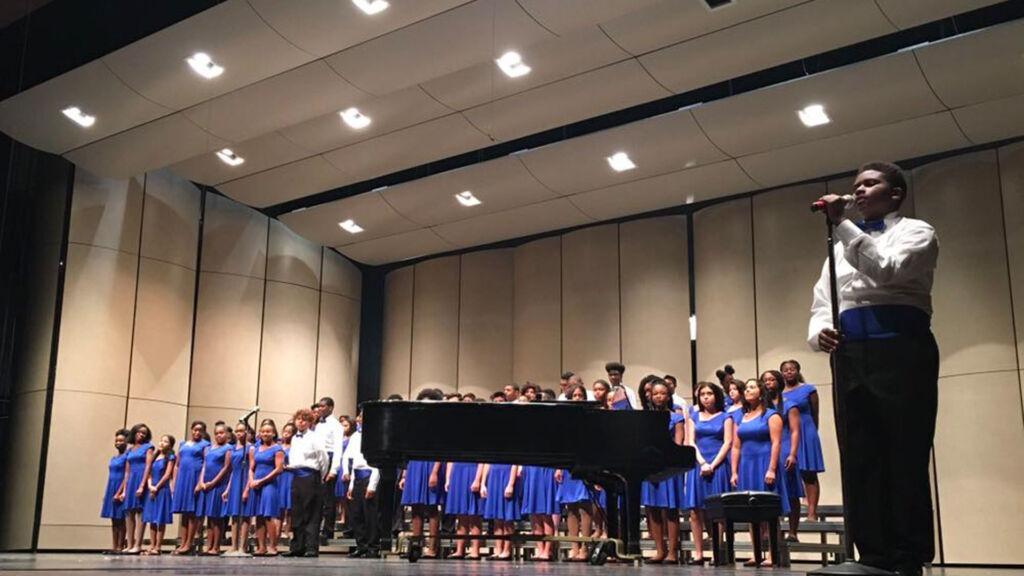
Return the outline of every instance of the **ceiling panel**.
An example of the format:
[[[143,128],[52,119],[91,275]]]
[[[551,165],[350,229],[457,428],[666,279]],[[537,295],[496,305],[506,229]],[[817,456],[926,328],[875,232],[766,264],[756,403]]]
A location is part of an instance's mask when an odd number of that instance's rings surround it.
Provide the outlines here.
[[[711,140],[728,154],[737,157],[878,126],[942,110],[942,106],[924,80],[912,54],[905,52],[872,60],[714,102],[693,109],[694,115]],[[810,104],[822,104],[832,122],[811,128],[805,127],[798,118],[797,111]]]
[[[736,2],[711,12],[701,1],[662,0],[648,7],[642,8],[600,25],[617,44],[634,55],[640,55],[665,46],[707,34],[802,3],[808,0],[767,0]]]
[[[469,247],[556,230],[588,223],[592,220],[581,212],[566,199],[561,198],[510,210],[437,226],[432,229],[441,237],[457,247]]]
[[[436,101],[417,86],[409,88],[381,97],[366,97],[353,104],[358,106],[360,112],[371,119],[370,125],[363,129],[355,130],[346,125],[339,116],[336,110],[308,121],[282,129],[281,133],[290,140],[308,151],[318,153],[332,150],[376,137],[403,128],[448,114],[452,111]]]
[[[885,13],[889,20],[901,29],[905,29],[921,24],[979,8],[988,5],[997,3],[1002,0],[874,0]]]
[[[224,183],[218,186],[218,190],[234,199],[254,207],[262,208],[320,192],[350,183],[354,180],[319,156],[314,156]]]
[[[816,0],[657,51],[641,57],[640,61],[653,77],[671,90],[681,93],[790,61],[894,31],[893,27],[873,3],[844,0]]]
[[[324,158],[357,180],[364,180],[466,152],[490,145],[492,141],[478,131],[458,113],[443,117],[323,154]]]
[[[515,3],[504,0],[479,0],[343,51],[327,58],[327,62],[349,81],[370,93],[381,95],[454,72],[475,64],[496,58],[508,50],[516,50],[554,36],[538,24]]]
[[[501,211],[554,198],[554,194],[534,179],[517,158],[508,156],[499,159],[445,172],[386,189],[380,193],[396,211],[418,224],[430,226]],[[472,207],[463,207],[453,195],[468,190],[482,203]]]
[[[315,61],[200,104],[184,111],[192,120],[212,133],[232,142],[242,141],[331,112],[346,108],[366,95],[341,78],[322,61]]]
[[[658,4],[658,0],[559,0],[555,2],[548,0],[518,0],[519,4],[536,20],[547,29],[561,35],[580,27],[604,22]]]
[[[978,144],[1024,135],[1024,95],[1018,95],[1009,98],[978,104],[954,110],[953,113],[960,127],[973,143]]]
[[[985,29],[973,33],[920,47],[915,51],[928,82],[947,107],[954,108],[1000,98],[1024,92],[1024,19]]]
[[[249,0],[250,4],[271,27],[299,48],[322,57],[326,56],[429,17],[464,3],[469,0],[434,0],[392,1],[387,10],[373,15],[366,15],[350,1],[328,0],[302,0],[298,2],[286,2],[279,0]]]
[[[856,169],[865,162],[879,159],[896,161],[955,149],[971,145],[958,128],[949,112],[939,113],[860,131],[740,158],[739,162],[750,175],[765,186],[781,185]]]
[[[314,56],[295,47],[267,25],[245,0],[228,0],[216,6],[135,42],[102,58],[125,83],[144,96],[167,107],[179,110],[280,73],[313,60]],[[204,52],[225,69],[218,78],[206,80],[193,71],[184,60],[198,52]]]
[[[453,246],[429,229],[419,229],[386,237],[339,247],[339,251],[350,259],[369,265],[379,265],[453,250]]]
[[[127,87],[100,61],[93,61],[0,102],[0,130],[19,141],[45,151],[59,154],[168,114],[170,110],[146,100]],[[88,128],[82,128],[63,115],[62,110],[75,105],[85,113],[96,117],[95,124]]]
[[[294,231],[312,241],[323,245],[339,247],[394,235],[420,228],[419,226],[403,217],[390,207],[384,199],[375,191],[324,204],[311,208],[282,215],[280,219]],[[357,234],[351,234],[341,229],[337,224],[348,219],[352,219],[365,230]]]
[[[534,176],[552,190],[560,194],[569,194],[645,178],[655,175],[718,161],[727,158],[703,134],[688,110],[681,110],[585,136],[564,141],[522,153],[519,157]],[[617,172],[611,169],[605,158],[620,151],[626,152],[637,166],[632,170]]]
[[[574,195],[569,198],[581,211],[597,221],[657,210],[753,190],[760,187],[744,173],[734,160],[720,162]]]
[[[204,153],[174,165],[170,167],[181,176],[192,181],[210,185],[216,185],[269,169],[282,164],[289,163],[307,156],[306,152],[277,133],[271,133],[243,142],[230,145],[232,151],[245,160],[243,164],[236,166],[229,166],[218,158],[214,152]]]
[[[546,85],[465,111],[465,115],[477,128],[498,140],[509,140],[630,106],[664,97],[671,94],[653,80],[635,60],[629,60]]]
[[[597,27],[591,26],[561,37],[537,43],[519,50],[524,63],[532,67],[530,74],[516,78],[510,78],[502,72],[491,59],[423,84],[423,88],[433,96],[451,108],[462,110],[514,94],[570,76],[607,65],[631,57],[620,49]]]

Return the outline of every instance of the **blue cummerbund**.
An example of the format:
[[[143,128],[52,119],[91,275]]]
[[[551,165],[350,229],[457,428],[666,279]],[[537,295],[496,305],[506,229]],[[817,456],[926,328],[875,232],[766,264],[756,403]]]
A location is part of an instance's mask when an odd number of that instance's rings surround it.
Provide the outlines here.
[[[877,305],[850,309],[840,313],[840,326],[843,339],[850,341],[857,341],[893,338],[899,336],[920,336],[930,333],[930,316],[921,309],[907,305]]]
[[[312,469],[303,467],[290,469],[295,477],[304,478],[308,477],[313,476],[316,471]]]
[[[355,479],[360,480],[370,479],[373,470],[365,469],[354,469],[354,475]]]

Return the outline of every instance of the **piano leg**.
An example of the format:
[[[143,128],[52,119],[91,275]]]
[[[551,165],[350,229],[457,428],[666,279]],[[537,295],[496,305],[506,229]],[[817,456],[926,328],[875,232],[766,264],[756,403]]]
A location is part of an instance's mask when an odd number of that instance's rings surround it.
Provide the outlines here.
[[[392,551],[393,527],[393,522],[396,504],[395,498],[396,492],[397,472],[394,467],[385,467],[380,469],[380,475],[377,492],[375,496],[378,500],[378,507],[380,543],[380,552],[385,553]]]
[[[640,542],[640,503],[642,478],[636,477],[626,479],[624,492],[625,524],[624,531],[626,548],[628,555],[640,557],[641,553]]]

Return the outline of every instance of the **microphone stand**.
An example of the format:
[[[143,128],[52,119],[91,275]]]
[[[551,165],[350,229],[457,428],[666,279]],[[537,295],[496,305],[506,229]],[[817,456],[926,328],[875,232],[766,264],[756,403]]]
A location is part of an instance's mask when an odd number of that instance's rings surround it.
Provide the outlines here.
[[[845,407],[840,404],[838,391],[840,372],[835,350],[830,354],[830,365],[832,381],[832,401],[838,441],[840,460],[841,489],[843,502],[843,517],[844,531],[843,538],[845,549],[845,561],[839,564],[822,567],[808,572],[810,576],[860,575],[877,576],[891,576],[893,572],[854,562],[854,544],[847,531],[849,526],[848,487],[851,481],[846,463],[846,428]],[[838,289],[836,273],[834,226],[826,211],[826,217],[829,281],[832,323],[835,330],[839,330],[840,322]]]

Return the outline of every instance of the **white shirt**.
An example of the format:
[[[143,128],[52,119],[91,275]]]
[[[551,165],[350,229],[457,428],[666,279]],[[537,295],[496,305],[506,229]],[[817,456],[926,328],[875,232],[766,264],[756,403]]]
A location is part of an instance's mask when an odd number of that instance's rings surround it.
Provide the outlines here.
[[[591,390],[584,388],[586,394],[586,398],[589,402],[594,400],[593,393]],[[567,401],[569,400],[566,396],[565,392],[562,392],[556,399],[556,401]]]
[[[287,469],[305,468],[319,471],[322,478],[328,474],[329,464],[326,451],[323,446],[320,436],[310,429],[304,432],[296,432],[292,439]]]
[[[673,394],[673,404],[682,407],[685,411],[687,407],[687,403],[686,400],[677,394]]]
[[[361,450],[361,431],[357,431],[350,436],[348,445],[343,455],[342,464],[343,474],[349,474],[349,491],[354,490],[355,475],[354,470],[370,470],[371,474],[369,480],[367,490],[376,491],[380,477],[380,473],[378,469],[370,466],[365,459]],[[351,469],[349,464],[351,461]]]
[[[895,211],[885,217],[885,231],[866,233],[850,220],[844,220],[835,229],[837,243],[835,247],[836,272],[840,312],[861,307],[881,305],[910,305],[932,315],[931,290],[939,251],[938,240],[933,227],[923,221],[899,216]],[[807,341],[814,350],[819,350],[818,335],[823,328],[832,328],[831,305],[828,263],[826,259],[820,278],[814,287]]]
[[[344,434],[344,430],[338,419],[332,415],[328,415],[324,421],[318,423],[316,427],[315,432],[321,439],[326,451],[332,455],[330,466],[332,472],[338,470],[341,460],[341,447],[343,446]]]

